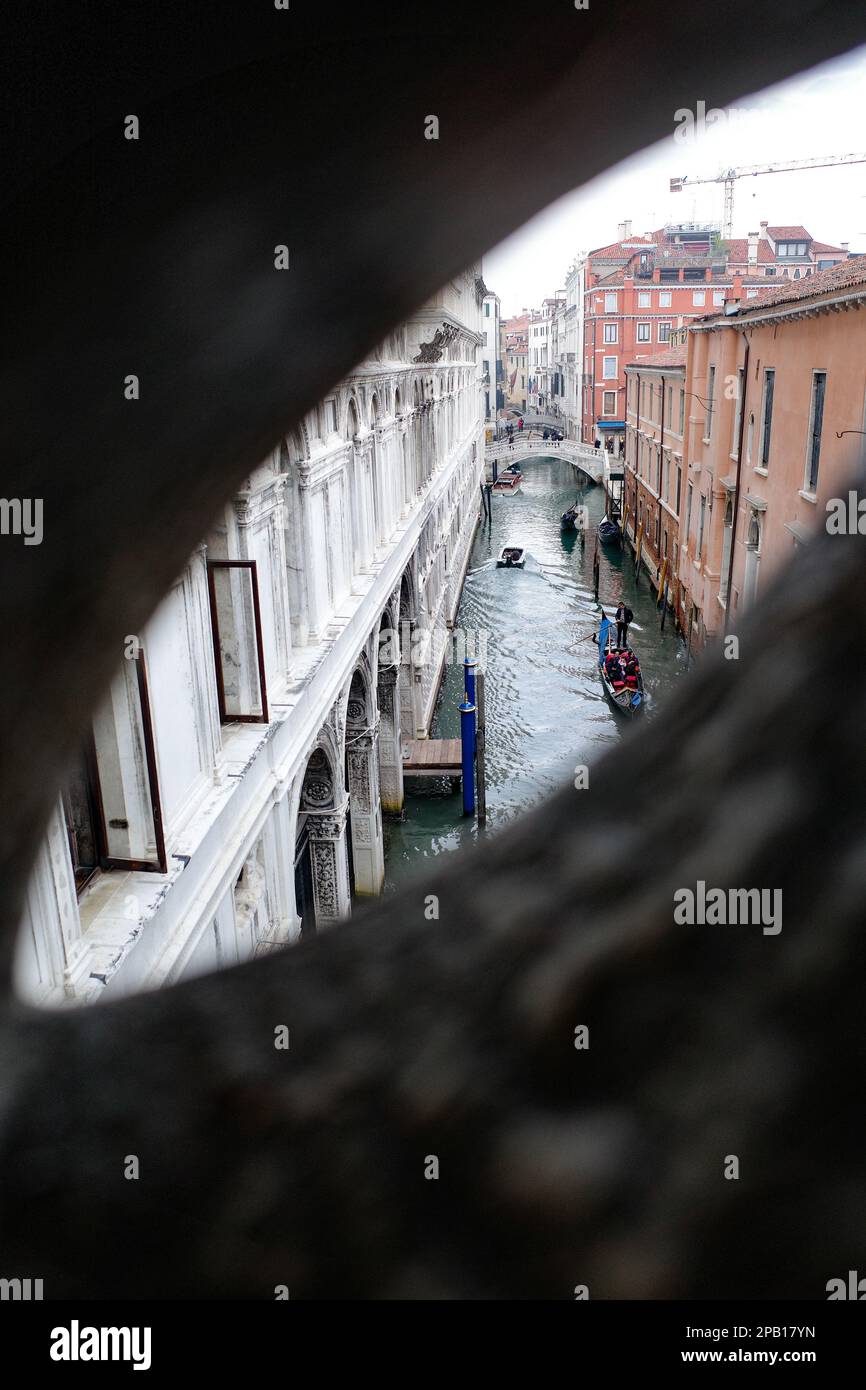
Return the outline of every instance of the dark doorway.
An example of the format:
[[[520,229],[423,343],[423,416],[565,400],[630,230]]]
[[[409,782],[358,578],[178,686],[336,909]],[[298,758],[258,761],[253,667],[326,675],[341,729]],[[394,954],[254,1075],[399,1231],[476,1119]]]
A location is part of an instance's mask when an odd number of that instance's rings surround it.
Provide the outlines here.
[[[298,835],[295,849],[294,878],[296,911],[301,919],[301,937],[313,936],[317,929],[316,920],[312,862],[308,830],[305,823]]]
[[[350,898],[353,903],[356,896],[354,866],[351,807],[350,807],[346,825],[346,844],[348,867]],[[349,780],[348,757],[346,756],[344,766],[345,787],[349,788]]]
[[[99,813],[94,785],[94,756],[90,746],[81,749],[70,772],[63,794],[63,805],[76,888],[79,894],[96,872],[100,861]]]

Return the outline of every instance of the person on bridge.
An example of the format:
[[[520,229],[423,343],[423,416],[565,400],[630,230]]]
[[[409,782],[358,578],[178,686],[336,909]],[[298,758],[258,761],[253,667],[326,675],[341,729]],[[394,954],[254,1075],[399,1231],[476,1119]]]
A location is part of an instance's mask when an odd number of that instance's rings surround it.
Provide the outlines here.
[[[518,423],[518,432],[522,432],[524,425],[523,418],[519,416]]]
[[[633,620],[633,612],[622,599],[616,611],[615,618],[617,630],[617,645],[623,649],[627,648],[628,627]]]

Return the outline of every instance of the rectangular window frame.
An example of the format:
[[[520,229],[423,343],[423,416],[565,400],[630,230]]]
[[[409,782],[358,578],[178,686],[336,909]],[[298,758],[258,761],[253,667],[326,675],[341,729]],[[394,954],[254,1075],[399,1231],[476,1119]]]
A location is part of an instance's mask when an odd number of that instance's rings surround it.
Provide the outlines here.
[[[220,719],[220,724],[235,723],[269,723],[268,700],[263,637],[256,560],[215,560],[207,559],[208,587],[213,647]],[[215,575],[216,569],[246,569],[250,570],[259,683],[262,711],[260,715],[226,714],[224,678],[220,650],[220,640]]]
[[[108,837],[95,741],[92,729],[87,746],[87,755],[98,820],[97,824],[100,851],[99,866],[104,869],[166,873],[168,869],[162,809],[157,769],[155,742],[144,649],[139,645],[136,655],[130,658],[135,664],[147,777],[156,852],[156,862],[108,855]]]
[[[745,383],[744,376],[744,369],[741,365],[737,370],[736,400],[733,423],[733,430],[730,453],[733,458],[739,458],[739,434],[743,408]]]
[[[812,370],[812,384],[804,486],[804,491],[811,495],[816,495],[820,468],[820,460],[824,413],[826,402],[827,374],[826,370]],[[820,397],[818,389],[819,379],[821,383]]]
[[[714,411],[715,375],[716,371],[714,363],[708,366],[707,391],[704,440],[708,441],[711,439]]]
[[[760,467],[768,471],[772,431],[772,425],[775,377],[775,369],[765,368],[764,373],[764,380],[762,406],[761,437],[761,445],[759,455]]]

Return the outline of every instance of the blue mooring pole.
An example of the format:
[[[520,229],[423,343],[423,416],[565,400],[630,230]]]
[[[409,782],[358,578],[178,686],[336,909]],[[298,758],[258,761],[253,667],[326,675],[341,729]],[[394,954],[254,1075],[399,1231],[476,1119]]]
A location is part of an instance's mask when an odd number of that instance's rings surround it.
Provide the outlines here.
[[[464,815],[475,815],[475,790],[474,779],[475,757],[475,721],[476,709],[475,704],[466,701],[460,705],[461,727],[461,751],[463,810]]]
[[[464,658],[463,664],[464,668],[464,678],[465,700],[472,705],[476,705],[476,669],[478,664],[476,659]]]

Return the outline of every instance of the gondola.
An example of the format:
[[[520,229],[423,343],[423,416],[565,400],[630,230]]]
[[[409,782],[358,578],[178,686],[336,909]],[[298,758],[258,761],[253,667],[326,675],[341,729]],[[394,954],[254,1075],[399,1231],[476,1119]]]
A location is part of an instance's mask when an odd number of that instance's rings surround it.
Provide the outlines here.
[[[616,626],[603,612],[597,636],[600,675],[607,695],[616,712],[630,719],[643,711],[645,702],[643,682],[638,659],[631,647],[618,648],[616,641]],[[634,674],[627,678],[624,666],[634,660]]]
[[[610,517],[606,514],[598,524],[598,536],[600,541],[606,544],[620,542],[622,533],[619,523],[616,519]]]
[[[582,518],[583,508],[580,503],[575,503],[561,515],[561,528],[565,531],[570,531],[583,530]]]
[[[511,546],[507,546],[503,548],[500,556],[497,560],[497,567],[523,567],[525,563],[525,550],[521,547]]]

